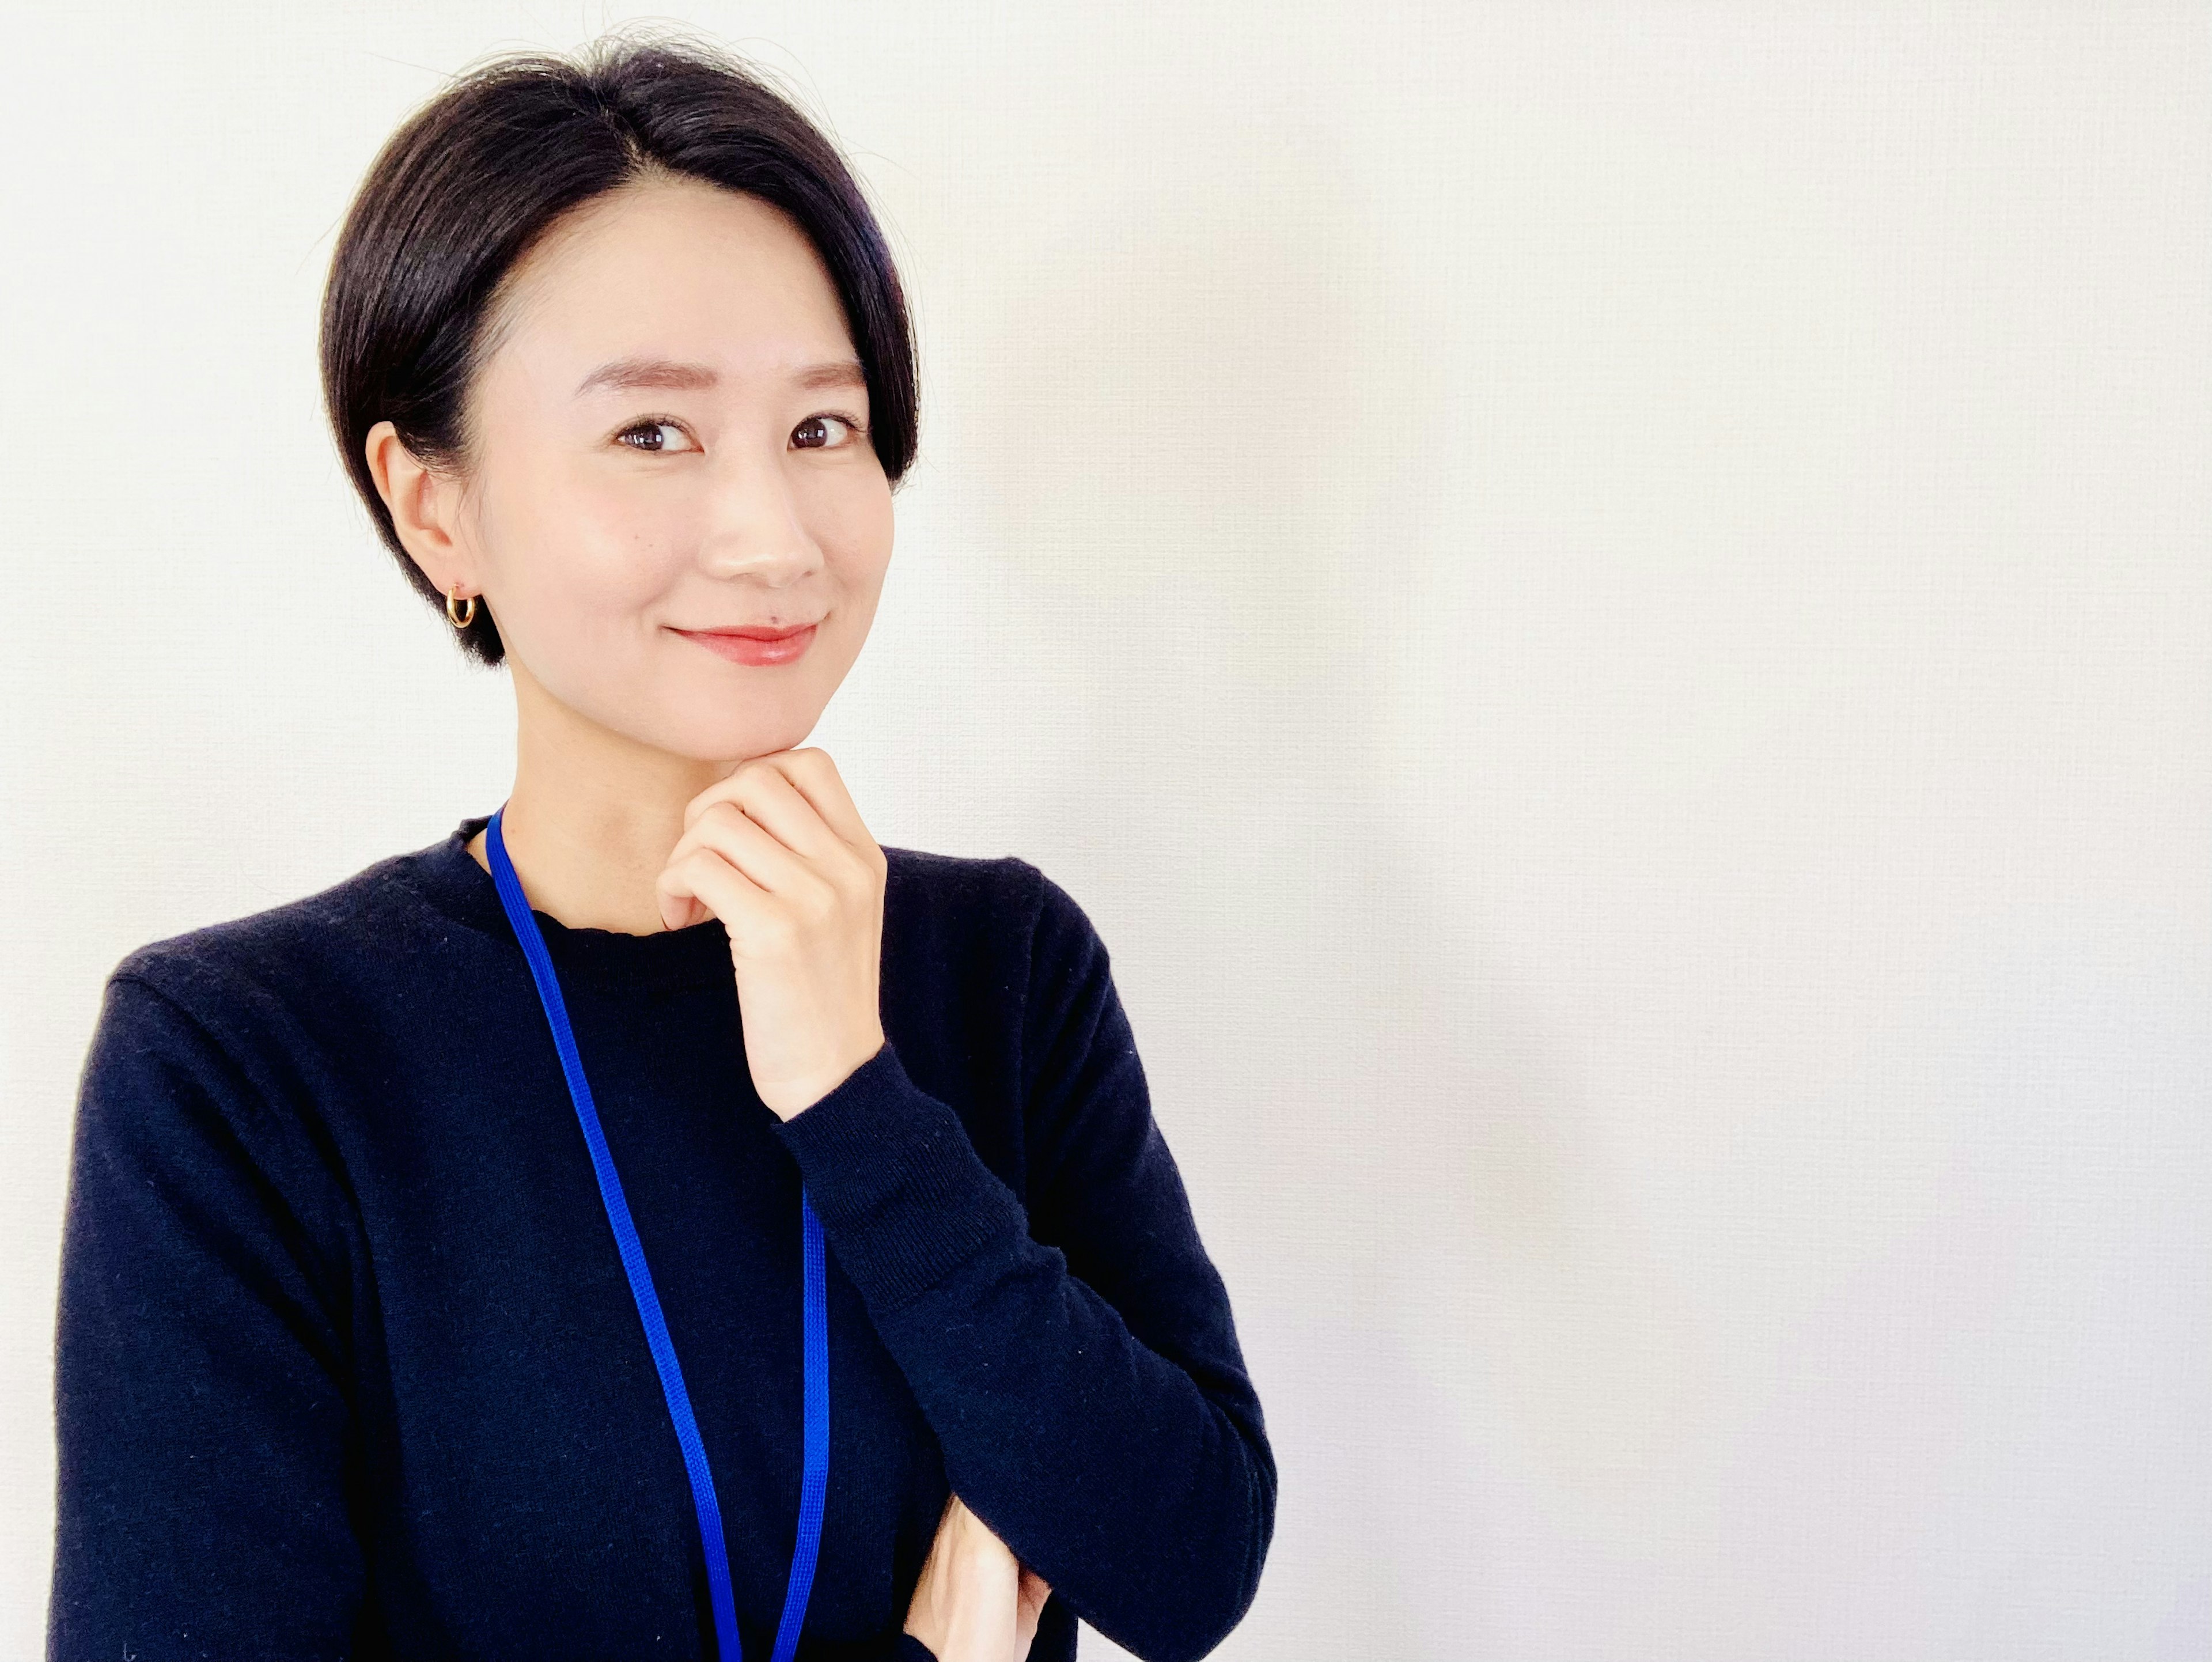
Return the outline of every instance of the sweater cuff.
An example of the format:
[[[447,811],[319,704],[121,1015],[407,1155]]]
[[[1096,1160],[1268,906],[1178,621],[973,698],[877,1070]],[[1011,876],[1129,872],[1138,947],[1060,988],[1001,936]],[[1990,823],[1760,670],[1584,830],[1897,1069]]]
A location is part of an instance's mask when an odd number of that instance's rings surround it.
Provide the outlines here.
[[[893,1308],[931,1288],[995,1237],[1026,1235],[1027,1213],[1012,1190],[981,1160],[957,1112],[914,1084],[888,1037],[878,1052],[820,1099],[773,1129],[799,1163],[805,1191],[844,1273],[858,1286],[872,1311]]]

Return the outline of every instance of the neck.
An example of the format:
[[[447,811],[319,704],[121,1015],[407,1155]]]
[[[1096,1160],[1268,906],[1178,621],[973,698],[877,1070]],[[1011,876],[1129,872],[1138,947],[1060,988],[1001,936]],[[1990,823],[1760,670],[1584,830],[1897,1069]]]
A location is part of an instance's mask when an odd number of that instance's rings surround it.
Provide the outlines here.
[[[503,842],[532,906],[568,926],[646,935],[665,929],[654,886],[683,831],[684,807],[694,796],[731,772],[740,760],[704,761],[659,750],[591,721],[551,697],[510,656],[518,709],[517,770],[501,820]],[[488,828],[469,841],[469,852],[489,871]]]

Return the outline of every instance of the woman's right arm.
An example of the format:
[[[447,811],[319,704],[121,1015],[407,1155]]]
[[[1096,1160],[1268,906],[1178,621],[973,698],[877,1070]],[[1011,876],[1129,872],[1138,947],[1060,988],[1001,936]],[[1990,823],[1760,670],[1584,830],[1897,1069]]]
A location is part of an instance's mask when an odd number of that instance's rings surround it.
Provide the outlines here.
[[[110,978],[79,1087],[62,1252],[56,1345],[58,1519],[48,1633],[50,1659],[185,1654],[307,1662],[350,1656],[365,1593],[365,1560],[348,1512],[345,1477],[355,1429],[347,1393],[347,1282],[337,1244],[318,1236],[337,1182],[298,1119],[270,1106],[281,1086],[252,1076],[177,1000],[129,971],[128,962]]]

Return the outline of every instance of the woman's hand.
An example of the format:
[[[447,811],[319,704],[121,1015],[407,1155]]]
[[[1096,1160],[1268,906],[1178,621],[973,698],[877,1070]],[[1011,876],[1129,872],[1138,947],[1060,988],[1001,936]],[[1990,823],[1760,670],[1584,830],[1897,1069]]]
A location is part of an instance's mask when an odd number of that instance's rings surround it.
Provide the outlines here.
[[[948,1501],[908,1611],[904,1631],[918,1639],[939,1662],[1024,1662],[1032,1644],[1050,1587],[1036,1574],[1019,1563],[1009,1549],[954,1494]]]
[[[762,1102],[787,1122],[825,1095],[876,1054],[884,1042],[879,1008],[883,906],[887,865],[826,752],[813,747],[752,757],[686,805],[684,830],[655,883],[664,922],[673,930],[718,916],[730,935],[748,1067]]]

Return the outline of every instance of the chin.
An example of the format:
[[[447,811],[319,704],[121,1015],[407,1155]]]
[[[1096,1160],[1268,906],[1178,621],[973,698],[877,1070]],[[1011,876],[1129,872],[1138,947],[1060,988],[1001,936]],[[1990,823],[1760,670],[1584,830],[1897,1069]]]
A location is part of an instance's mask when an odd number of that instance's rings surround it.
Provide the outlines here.
[[[814,727],[814,720],[793,723],[761,721],[757,715],[751,721],[720,726],[690,726],[663,740],[662,748],[702,764],[733,764],[753,757],[800,747]]]

